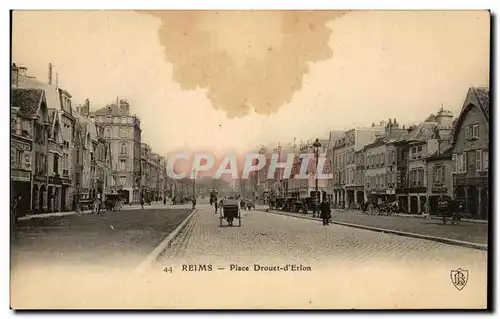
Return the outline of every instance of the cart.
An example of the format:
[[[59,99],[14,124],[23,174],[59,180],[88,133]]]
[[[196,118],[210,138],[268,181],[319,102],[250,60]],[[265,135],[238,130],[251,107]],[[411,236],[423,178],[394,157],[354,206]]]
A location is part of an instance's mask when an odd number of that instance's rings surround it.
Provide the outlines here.
[[[234,219],[238,219],[238,227],[241,227],[241,217],[239,204],[237,199],[226,199],[222,201],[222,203],[221,212],[219,217],[220,223],[221,228],[223,224],[223,220],[225,219],[230,227],[234,226],[233,225]]]

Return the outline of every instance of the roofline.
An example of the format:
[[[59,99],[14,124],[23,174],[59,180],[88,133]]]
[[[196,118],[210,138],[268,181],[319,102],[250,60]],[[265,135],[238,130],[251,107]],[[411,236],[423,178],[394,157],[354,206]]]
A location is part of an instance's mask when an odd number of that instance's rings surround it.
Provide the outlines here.
[[[459,132],[458,128],[460,128],[462,124],[466,112],[467,112],[473,107],[478,108],[480,112],[483,116],[487,124],[489,125],[489,116],[486,115],[481,104],[479,97],[476,92],[476,87],[470,87],[467,93],[461,110],[459,115],[456,120],[455,126],[453,128],[451,136],[451,141],[452,146],[455,146],[457,136]],[[466,103],[471,92],[474,92],[475,97],[478,105],[475,103]],[[486,89],[485,87],[480,89]]]

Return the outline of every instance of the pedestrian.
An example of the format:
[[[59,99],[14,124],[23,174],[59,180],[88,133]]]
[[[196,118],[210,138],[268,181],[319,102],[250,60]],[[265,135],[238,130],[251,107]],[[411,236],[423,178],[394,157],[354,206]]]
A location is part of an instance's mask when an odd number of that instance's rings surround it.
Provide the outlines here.
[[[93,204],[93,214],[96,215],[98,214],[98,209],[99,203],[97,198],[95,198]]]
[[[196,197],[193,196],[192,203],[192,209],[195,209],[196,205]]]
[[[144,209],[144,200],[142,197],[140,201],[141,209]]]
[[[331,217],[331,209],[329,203],[325,200],[327,199],[323,199],[323,201],[319,206],[320,214],[321,220],[322,218],[323,225],[328,225]]]
[[[215,206],[215,214],[217,214],[218,207],[218,203],[216,197],[213,201]]]
[[[166,197],[164,197],[163,200],[164,206],[166,206]]]
[[[11,227],[12,225],[14,231],[15,227],[16,222],[17,224],[18,218],[18,209],[19,203],[22,197],[18,196],[15,196],[12,203],[11,212]]]

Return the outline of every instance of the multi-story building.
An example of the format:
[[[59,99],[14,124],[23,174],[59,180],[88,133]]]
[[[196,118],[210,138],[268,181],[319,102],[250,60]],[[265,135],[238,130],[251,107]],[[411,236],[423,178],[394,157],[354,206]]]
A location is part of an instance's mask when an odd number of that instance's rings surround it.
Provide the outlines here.
[[[364,188],[357,184],[356,179],[356,175],[357,167],[355,154],[363,149],[367,145],[375,141],[376,137],[383,134],[386,122],[382,121],[379,125],[372,124],[370,128],[357,128],[351,129],[343,133],[341,137],[331,143],[332,145],[331,149],[334,169],[333,188],[333,196],[336,206],[344,208],[354,204],[361,204],[365,199],[364,192]]]
[[[357,202],[356,200],[355,204],[359,205],[365,201],[366,201],[365,192],[365,157],[364,148],[355,152],[355,189]]]
[[[428,199],[429,193],[428,184],[429,186],[428,175],[429,177],[427,157],[440,154],[443,149],[449,146],[449,142],[452,123],[452,117],[450,112],[441,109],[439,113],[423,122],[411,130],[406,138],[409,150],[408,157],[408,212],[419,214],[423,212],[424,206]]]
[[[153,201],[157,201],[159,200],[161,191],[160,186],[160,155],[152,152],[150,155],[149,161],[150,171],[149,187],[151,190],[151,200]]]
[[[106,194],[112,194],[114,186],[116,181],[113,177],[112,162],[112,154],[110,145],[105,137],[105,130],[104,126],[96,124],[97,138],[97,146],[94,151],[95,171],[94,180],[94,184],[97,185],[97,194],[98,198],[105,200]]]
[[[63,143],[61,123],[58,110],[50,108],[48,109],[49,117],[49,136],[48,141],[49,145],[48,160],[48,191],[47,210],[50,212],[61,211],[61,202],[62,182],[61,177],[62,173]]]
[[[385,201],[387,196],[386,191],[386,169],[385,164],[386,150],[386,146],[385,144],[386,140],[385,136],[379,136],[375,142],[369,144],[364,147],[365,159],[365,189],[367,200],[370,202],[380,202]]]
[[[140,182],[141,188],[141,196],[145,201],[149,201],[151,194],[150,182],[151,178],[151,147],[145,143],[141,143],[141,184]]]
[[[12,103],[16,112],[16,123],[18,130],[14,130],[14,136],[18,137],[22,136],[32,140],[31,147],[32,158],[30,163],[25,155],[24,168],[28,168],[27,164],[35,163],[31,173],[30,197],[24,192],[27,200],[22,202],[21,214],[29,209],[38,212],[49,212],[60,211],[66,203],[62,185],[64,181],[70,184],[68,176],[61,177],[62,173],[61,166],[70,147],[63,134],[72,129],[70,121],[69,128],[63,126],[61,115],[64,111],[63,107],[68,95],[70,94],[51,84],[52,72],[49,64],[49,83],[46,84],[26,75],[27,69],[18,67],[14,64],[12,68],[12,78],[13,82]],[[21,146],[19,141],[15,144]]]
[[[470,88],[467,94],[453,132],[452,139],[452,159],[455,163],[455,171],[453,174],[453,180],[454,194],[456,199],[463,202],[467,213],[479,217],[487,219],[489,215],[489,167],[488,163],[489,157],[489,111],[490,107],[489,88]]]
[[[440,198],[447,199],[453,198],[453,173],[455,164],[452,160],[451,148],[450,148],[442,153],[437,153],[426,158],[427,166],[427,201],[429,204],[429,214],[437,214],[438,210],[438,202]]]
[[[306,172],[307,178],[304,179],[294,178],[294,188],[293,193],[299,193],[299,198],[314,197],[316,192],[316,160],[314,157],[309,159],[307,170]],[[321,201],[328,198],[327,194],[330,181],[329,179],[317,179],[318,189],[317,198]],[[316,150],[313,145],[314,141],[300,145],[300,154],[315,154]],[[321,145],[318,150],[319,156],[323,156],[327,157],[327,153],[329,148],[329,140],[321,139],[319,141]],[[299,174],[302,164],[306,159],[303,157],[298,159],[293,170],[294,174]],[[332,174],[332,168],[326,159],[323,169],[320,173],[324,175],[328,174]]]
[[[47,193],[48,185],[47,164],[49,129],[49,117],[45,95],[45,91],[41,89],[32,89],[16,88],[17,81],[11,91],[11,176],[12,196],[11,200],[16,196],[22,198],[19,202],[18,215],[25,215],[30,210],[38,213],[45,212],[47,208]],[[12,79],[18,79],[17,71],[25,71],[25,69],[20,70],[14,65],[13,72],[16,72]]]
[[[169,179],[167,175],[166,167],[167,165],[167,160],[165,156],[161,156],[160,158],[159,167],[159,175],[160,195],[161,199],[166,198],[171,196],[170,190]]]
[[[121,100],[117,99],[117,102],[97,110],[89,114],[89,118],[93,119],[98,124],[104,126],[104,132],[105,138],[109,141],[112,155],[113,176],[116,181],[113,191],[119,193],[125,198],[127,203],[136,203],[140,201],[141,193],[141,132],[140,121],[138,117],[130,113],[130,104],[125,100]]]
[[[331,142],[331,149],[333,161],[333,181],[330,183],[332,186],[333,199],[336,206],[339,207],[344,207],[345,199],[345,159],[346,144],[345,133],[343,136]]]
[[[98,199],[98,176],[97,163],[95,159],[99,143],[99,139],[96,125],[93,120],[88,117],[89,102],[87,100],[84,106],[77,106],[75,114],[76,119],[75,140],[75,145],[72,153],[74,172],[73,178],[75,182],[74,203],[74,208],[78,210],[90,206],[93,200]]]
[[[47,192],[47,205],[46,209],[49,211],[65,211],[71,209],[71,200],[73,189],[71,175],[71,150],[73,147],[73,134],[75,119],[72,114],[71,101],[71,95],[66,91],[58,87],[57,80],[55,86],[52,82],[52,67],[49,63],[49,74],[48,83],[44,83],[26,75],[26,68],[20,68],[14,65],[12,67],[14,86],[18,88],[43,90],[47,108],[51,110],[49,116],[49,128],[51,136],[48,141],[49,152],[47,154],[47,160],[46,164],[50,166],[47,189],[41,189]],[[53,172],[55,168],[58,172]]]

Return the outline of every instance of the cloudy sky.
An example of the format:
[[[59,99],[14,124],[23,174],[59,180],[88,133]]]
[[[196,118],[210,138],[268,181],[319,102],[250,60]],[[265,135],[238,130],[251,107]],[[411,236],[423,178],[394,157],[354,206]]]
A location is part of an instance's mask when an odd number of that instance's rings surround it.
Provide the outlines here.
[[[119,96],[130,101],[132,109],[142,120],[143,140],[151,145],[156,152],[163,154],[179,149],[204,150],[257,148],[261,143],[307,139],[316,137],[327,138],[329,129],[341,130],[394,118],[400,123],[413,124],[425,119],[429,113],[437,111],[442,104],[457,116],[469,86],[489,86],[489,13],[476,11],[422,12],[417,11],[293,12],[203,12],[63,11],[14,12],[13,21],[13,62],[28,67],[28,73],[46,82],[49,61],[59,75],[59,85],[72,94],[75,105],[89,98],[94,109],[112,102]]]

